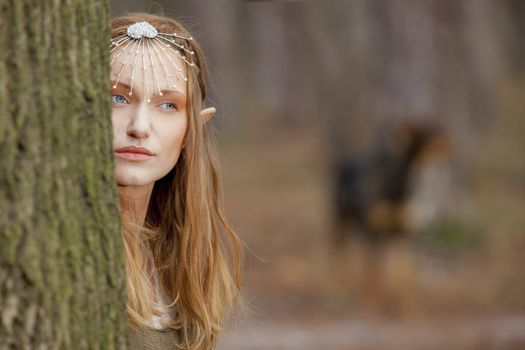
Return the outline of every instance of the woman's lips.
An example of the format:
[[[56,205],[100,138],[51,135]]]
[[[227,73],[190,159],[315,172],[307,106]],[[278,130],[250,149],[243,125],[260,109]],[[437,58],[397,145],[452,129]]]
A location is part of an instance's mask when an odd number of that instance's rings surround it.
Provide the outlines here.
[[[141,161],[149,159],[155,155],[151,151],[143,147],[129,146],[127,147],[119,148],[113,153],[116,157],[132,161]]]
[[[145,154],[141,153],[131,152],[114,152],[114,155],[119,158],[132,161],[141,161],[149,159],[153,157],[152,155]]]

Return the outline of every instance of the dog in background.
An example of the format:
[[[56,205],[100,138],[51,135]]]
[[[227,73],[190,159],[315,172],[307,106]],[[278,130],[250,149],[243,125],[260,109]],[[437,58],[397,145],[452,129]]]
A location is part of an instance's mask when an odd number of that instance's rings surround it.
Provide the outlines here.
[[[450,158],[450,142],[448,136],[437,127],[422,123],[406,122],[379,140],[371,153],[343,161],[336,165],[333,187],[334,201],[334,243],[339,251],[350,241],[352,264],[356,274],[359,274],[357,286],[363,294],[361,298],[369,311],[386,311],[397,314],[401,313],[414,302],[411,291],[414,278],[414,265],[408,244],[408,238],[437,219],[446,202],[451,183]]]

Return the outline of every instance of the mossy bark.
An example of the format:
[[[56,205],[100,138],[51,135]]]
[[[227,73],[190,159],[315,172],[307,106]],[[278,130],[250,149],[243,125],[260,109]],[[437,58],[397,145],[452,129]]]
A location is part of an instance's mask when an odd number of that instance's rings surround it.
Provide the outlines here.
[[[109,90],[109,33],[107,0],[32,1],[28,0],[0,0],[0,349],[127,349],[127,323],[125,305],[125,276],[123,247],[113,169]]]

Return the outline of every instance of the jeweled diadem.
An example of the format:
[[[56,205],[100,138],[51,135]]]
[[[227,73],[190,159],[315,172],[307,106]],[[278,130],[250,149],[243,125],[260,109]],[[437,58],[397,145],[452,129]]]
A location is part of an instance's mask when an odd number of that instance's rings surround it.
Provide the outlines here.
[[[164,76],[170,87],[177,88],[176,82],[182,78],[185,82],[189,79],[184,75],[182,68],[178,65],[178,60],[171,54],[173,53],[190,67],[196,66],[193,60],[194,52],[191,48],[189,43],[194,39],[190,36],[187,36],[176,33],[162,33],[149,23],[144,21],[135,23],[129,26],[126,33],[111,40],[111,53],[115,52],[110,64],[120,63],[120,67],[113,88],[116,88],[121,80],[121,75],[126,67],[131,67],[131,72],[128,79],[130,88],[128,95],[133,95],[133,87],[137,66],[141,70],[149,103],[150,89],[150,84],[157,89],[158,93],[162,96],[160,84],[160,79]],[[174,68],[175,74],[172,73]],[[151,73],[147,74],[150,69]]]

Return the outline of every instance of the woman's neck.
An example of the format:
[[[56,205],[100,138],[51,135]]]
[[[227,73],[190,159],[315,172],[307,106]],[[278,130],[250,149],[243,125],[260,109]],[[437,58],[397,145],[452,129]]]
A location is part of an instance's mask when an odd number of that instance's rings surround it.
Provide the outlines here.
[[[118,191],[120,202],[120,211],[122,220],[126,220],[141,226],[144,224],[153,188],[154,183],[143,186],[118,186]]]

